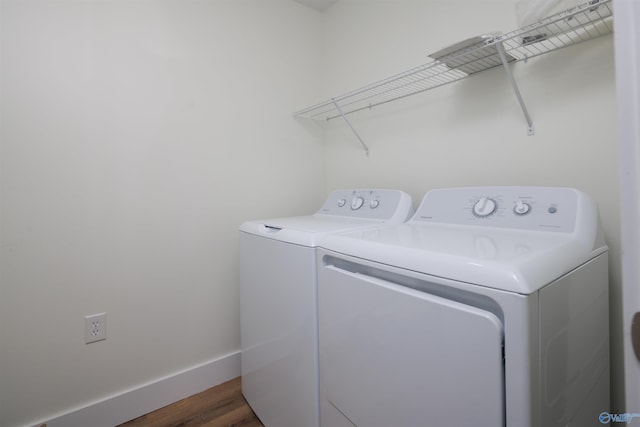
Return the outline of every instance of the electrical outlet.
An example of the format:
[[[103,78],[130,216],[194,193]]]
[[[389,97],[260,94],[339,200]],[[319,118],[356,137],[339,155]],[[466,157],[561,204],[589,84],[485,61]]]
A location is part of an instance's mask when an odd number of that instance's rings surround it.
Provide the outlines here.
[[[85,344],[87,344],[106,339],[106,313],[94,314],[96,315],[85,316]]]

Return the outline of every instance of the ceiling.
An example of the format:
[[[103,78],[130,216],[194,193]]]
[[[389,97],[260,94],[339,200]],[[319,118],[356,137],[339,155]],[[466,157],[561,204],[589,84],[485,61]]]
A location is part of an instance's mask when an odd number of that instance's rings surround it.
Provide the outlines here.
[[[296,2],[302,4],[323,13],[327,9],[339,0],[293,0]]]

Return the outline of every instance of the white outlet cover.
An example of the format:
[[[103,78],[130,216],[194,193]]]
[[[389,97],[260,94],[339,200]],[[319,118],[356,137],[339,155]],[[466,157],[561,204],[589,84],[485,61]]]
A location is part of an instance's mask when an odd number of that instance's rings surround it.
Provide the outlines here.
[[[107,325],[106,322],[106,313],[100,313],[92,315],[85,316],[85,344],[87,344],[107,339],[106,338]]]

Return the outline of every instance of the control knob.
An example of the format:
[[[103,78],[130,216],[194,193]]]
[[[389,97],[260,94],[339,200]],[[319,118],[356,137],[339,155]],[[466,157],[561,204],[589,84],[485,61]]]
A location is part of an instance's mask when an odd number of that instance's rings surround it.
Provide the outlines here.
[[[363,205],[364,203],[364,199],[361,197],[354,197],[351,202],[351,204],[350,206],[352,210],[356,210],[360,209]]]
[[[516,215],[525,215],[529,213],[531,209],[531,205],[525,202],[518,200],[515,205],[513,210]]]
[[[496,202],[492,199],[488,197],[482,197],[473,205],[473,214],[479,217],[487,217],[495,212],[497,206]]]

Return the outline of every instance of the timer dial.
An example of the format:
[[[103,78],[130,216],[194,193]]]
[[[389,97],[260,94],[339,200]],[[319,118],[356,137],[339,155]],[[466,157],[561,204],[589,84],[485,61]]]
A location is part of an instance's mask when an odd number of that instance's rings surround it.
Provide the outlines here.
[[[478,217],[487,217],[494,213],[497,207],[496,201],[488,197],[481,197],[474,205],[472,210],[474,215]]]
[[[360,209],[363,205],[364,203],[364,199],[361,197],[354,197],[351,201],[351,202],[350,206],[352,210],[356,210]]]

